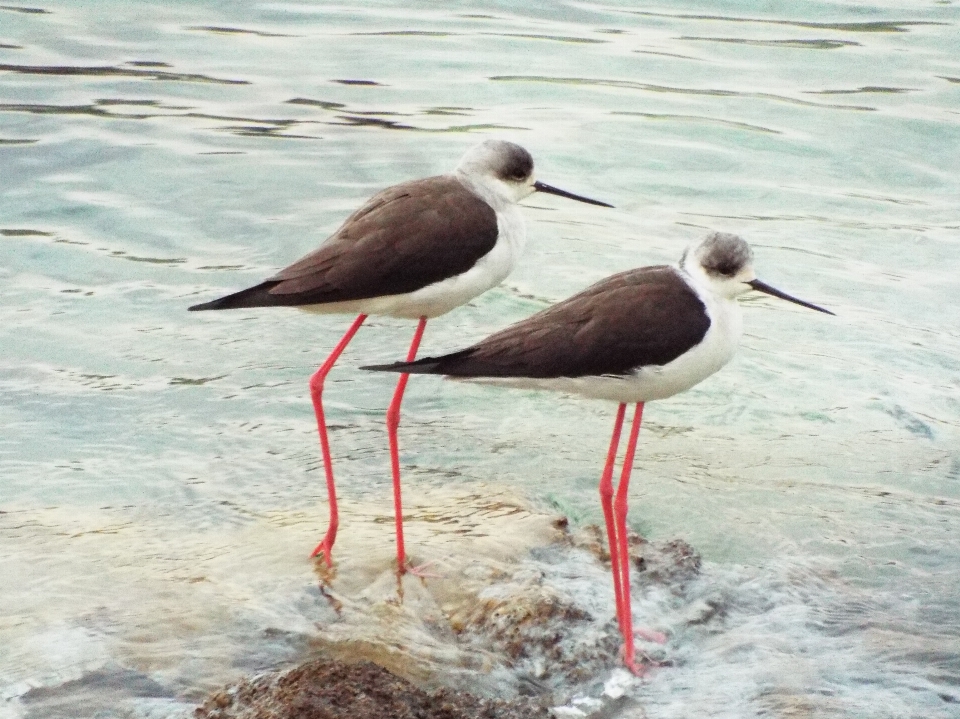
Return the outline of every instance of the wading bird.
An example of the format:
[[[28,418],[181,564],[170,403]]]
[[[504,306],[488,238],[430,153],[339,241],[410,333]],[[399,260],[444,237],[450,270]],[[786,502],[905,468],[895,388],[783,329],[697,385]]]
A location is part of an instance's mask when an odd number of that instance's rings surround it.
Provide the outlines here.
[[[320,368],[312,375],[309,385],[317,422],[330,507],[330,523],[325,536],[310,556],[322,555],[329,567],[338,527],[338,514],[335,485],[322,401],[324,381],[337,360],[369,314],[419,320],[406,358],[414,359],[428,319],[443,315],[500,283],[513,270],[525,245],[525,227],[517,202],[538,191],[608,208],[612,205],[576,195],[535,180],[533,158],[524,148],[506,141],[487,140],[468,150],[452,173],[398,184],[378,193],[352,215],[319,248],[258,285],[212,301],[190,307],[190,311],[285,306],[293,306],[316,313],[359,313],[355,320]],[[398,438],[400,407],[408,376],[401,375],[386,416],[393,482],[398,571],[407,571],[403,533]]]
[[[599,487],[610,552],[618,623],[624,639],[624,661],[637,674],[633,636],[626,523],[628,487],[644,405],[648,401],[663,399],[693,387],[731,361],[742,335],[742,317],[737,298],[753,289],[831,315],[830,311],[787,295],[755,278],[752,250],[740,236],[713,232],[684,254],[677,266],[648,266],[616,274],[555,305],[494,334],[471,347],[443,356],[362,368],[372,370],[441,375],[456,379],[520,388],[548,389],[619,403],[613,433]],[[612,477],[627,404],[636,404],[615,499]]]

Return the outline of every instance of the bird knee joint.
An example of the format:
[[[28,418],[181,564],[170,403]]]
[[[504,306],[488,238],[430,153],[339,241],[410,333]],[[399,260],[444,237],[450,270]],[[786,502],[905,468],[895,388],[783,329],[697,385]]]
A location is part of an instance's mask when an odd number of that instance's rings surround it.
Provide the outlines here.
[[[386,425],[390,431],[394,431],[398,428],[400,421],[400,415],[399,411],[389,410],[386,415]]]

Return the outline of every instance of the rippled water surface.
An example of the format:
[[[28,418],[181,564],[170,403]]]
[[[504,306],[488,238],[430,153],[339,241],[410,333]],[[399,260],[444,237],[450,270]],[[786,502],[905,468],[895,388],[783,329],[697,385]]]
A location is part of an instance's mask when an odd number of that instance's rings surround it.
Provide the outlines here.
[[[532,150],[541,180],[616,204],[610,211],[537,195],[525,202],[530,246],[506,284],[428,325],[423,352],[456,349],[622,268],[674,260],[709,228],[742,233],[755,247],[758,273],[772,284],[837,311],[834,319],[765,298],[746,299],[743,349],[729,367],[683,396],[649,405],[634,477],[631,522],[652,538],[683,537],[707,560],[695,592],[724,601],[724,621],[670,638],[671,662],[631,689],[651,717],[960,717],[960,259],[960,13],[955,3],[572,3],[312,4],[289,2],[104,2],[0,7],[0,717],[180,716],[204,690],[244,673],[296,657],[326,610],[307,555],[325,527],[327,507],[306,380],[348,325],[348,318],[270,309],[188,315],[186,306],[258,281],[317,245],[365,198],[388,184],[450,170],[467,147],[488,135],[508,137]],[[413,378],[405,402],[402,461],[409,495],[510,485],[539,507],[587,523],[600,520],[596,486],[614,407],[570,398]],[[389,473],[382,417],[394,378],[359,372],[356,365],[401,357],[414,327],[399,320],[370,320],[327,383],[331,436],[344,508],[342,542],[359,514],[377,508],[383,548],[390,551]]]

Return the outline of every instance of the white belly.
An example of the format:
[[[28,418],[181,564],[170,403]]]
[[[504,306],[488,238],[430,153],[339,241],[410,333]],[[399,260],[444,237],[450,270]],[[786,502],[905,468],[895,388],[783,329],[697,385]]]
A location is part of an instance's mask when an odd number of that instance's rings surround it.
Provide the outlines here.
[[[305,311],[324,314],[357,313],[411,319],[438,317],[464,304],[502,282],[515,267],[525,245],[525,228],[522,216],[516,206],[511,205],[497,211],[498,235],[494,248],[471,268],[462,274],[443,280],[410,293],[364,299],[305,306],[300,308]]]
[[[732,359],[742,334],[742,315],[736,300],[707,297],[707,310],[711,318],[711,324],[701,343],[666,365],[646,367],[629,376],[593,376],[574,378],[469,378],[461,381],[528,389],[544,389],[578,395],[588,398],[614,401],[620,403],[634,403],[663,399],[691,388],[717,371]]]

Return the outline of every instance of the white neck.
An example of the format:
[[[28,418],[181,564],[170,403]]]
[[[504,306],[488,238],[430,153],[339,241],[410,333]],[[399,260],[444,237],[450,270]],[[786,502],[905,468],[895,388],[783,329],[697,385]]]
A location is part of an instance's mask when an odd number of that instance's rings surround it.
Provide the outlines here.
[[[699,263],[692,259],[688,259],[681,263],[679,268],[682,273],[700,294],[706,293],[717,298],[724,297],[723,293],[719,292],[715,282],[712,279],[704,270]]]

